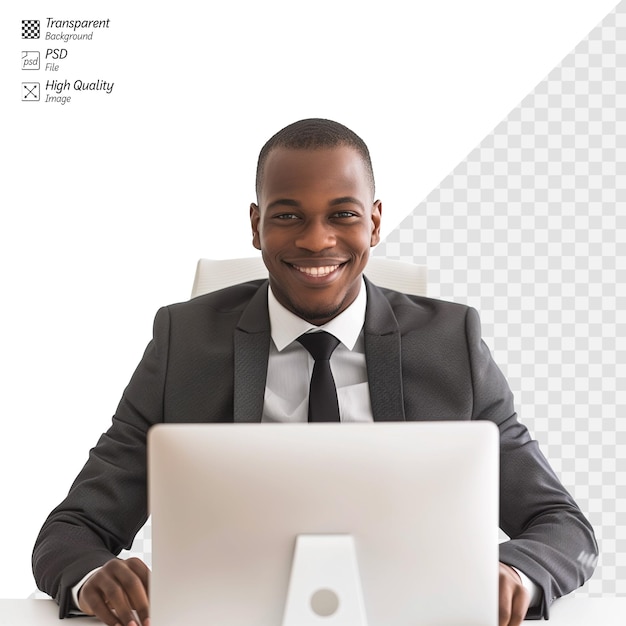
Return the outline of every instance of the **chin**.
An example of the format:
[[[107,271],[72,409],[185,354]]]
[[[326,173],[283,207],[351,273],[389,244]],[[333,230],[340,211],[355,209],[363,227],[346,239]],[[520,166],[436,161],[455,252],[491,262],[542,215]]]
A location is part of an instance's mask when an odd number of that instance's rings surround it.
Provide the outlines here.
[[[295,314],[309,322],[316,325],[322,325],[339,314],[342,310],[342,302],[338,303],[330,303],[323,305],[319,305],[314,307],[310,306],[305,306],[301,307],[293,303],[291,309]]]

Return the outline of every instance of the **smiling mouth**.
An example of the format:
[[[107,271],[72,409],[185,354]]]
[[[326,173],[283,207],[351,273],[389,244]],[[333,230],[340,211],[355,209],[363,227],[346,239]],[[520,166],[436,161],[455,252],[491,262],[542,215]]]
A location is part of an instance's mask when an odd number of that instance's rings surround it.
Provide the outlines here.
[[[309,276],[316,277],[322,277],[327,276],[339,268],[342,264],[336,264],[332,265],[315,267],[307,266],[300,266],[292,264],[292,267],[300,272]]]

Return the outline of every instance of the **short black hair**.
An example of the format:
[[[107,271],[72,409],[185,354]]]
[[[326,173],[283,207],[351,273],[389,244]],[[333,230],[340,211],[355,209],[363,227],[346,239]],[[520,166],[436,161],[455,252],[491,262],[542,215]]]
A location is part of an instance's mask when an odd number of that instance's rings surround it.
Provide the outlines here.
[[[256,175],[256,188],[257,198],[259,198],[264,168],[267,157],[273,148],[280,147],[291,149],[301,149],[310,150],[348,146],[356,149],[362,158],[364,163],[373,194],[375,188],[374,175],[368,148],[364,141],[355,133],[344,125],[331,120],[319,118],[309,118],[292,123],[279,131],[268,140],[261,150],[258,159]]]

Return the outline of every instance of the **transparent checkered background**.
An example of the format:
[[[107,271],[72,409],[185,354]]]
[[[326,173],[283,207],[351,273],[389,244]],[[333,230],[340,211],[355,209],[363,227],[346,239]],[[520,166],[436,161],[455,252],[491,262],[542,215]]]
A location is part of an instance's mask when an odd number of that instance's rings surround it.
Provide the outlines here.
[[[509,380],[520,416],[595,527],[601,551],[597,572],[581,594],[626,594],[626,334],[624,285],[626,281],[626,2],[622,2],[501,124],[426,198],[376,250],[377,255],[428,265],[429,296],[473,305],[481,314],[484,338]]]
[[[626,594],[626,373],[626,324],[617,313],[626,309],[626,297],[616,289],[626,281],[626,2],[622,2],[403,222],[375,251],[379,255],[429,266],[429,296],[470,304],[481,312],[484,337],[514,390],[519,413],[561,478],[593,523],[602,550],[596,574],[579,594]],[[151,528],[149,522],[136,538],[131,551],[123,553],[151,561]],[[617,382],[620,363],[621,385]]]

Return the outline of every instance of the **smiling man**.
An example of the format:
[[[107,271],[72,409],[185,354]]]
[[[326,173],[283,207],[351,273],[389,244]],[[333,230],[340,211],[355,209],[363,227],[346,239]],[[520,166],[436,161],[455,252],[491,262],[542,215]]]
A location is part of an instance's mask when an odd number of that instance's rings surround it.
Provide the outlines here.
[[[144,625],[149,623],[148,568],[139,559],[115,559],[146,521],[146,434],[152,425],[163,422],[304,422],[322,418],[345,422],[403,420],[491,420],[499,427],[501,456],[500,524],[511,539],[500,546],[500,626],[517,626],[525,617],[546,617],[551,601],[581,585],[592,573],[597,547],[592,529],[516,416],[508,384],[481,339],[478,314],[468,307],[378,288],[363,276],[371,247],[379,242],[382,205],[376,197],[369,151],[361,139],[345,126],[328,120],[314,119],[297,122],[276,133],[261,150],[257,171],[257,203],[249,207],[254,246],[262,252],[270,281],[253,281],[161,309],[156,316],[153,339],[122,397],[110,428],[101,438],[67,496],[46,520],[35,545],[32,564],[39,587],[57,599],[62,617],[78,608],[110,624],[136,625],[133,608]],[[316,364],[319,338],[327,350],[324,368]]]
[[[369,249],[379,242],[381,201],[374,201],[374,187],[369,154],[350,145],[339,145],[333,148],[315,149],[278,147],[261,153],[260,172],[257,187],[258,205],[252,203],[250,212],[255,247],[261,251],[270,276],[270,288],[280,304],[305,320],[317,325],[323,324],[345,310],[356,298],[361,288],[362,274],[369,258]]]

